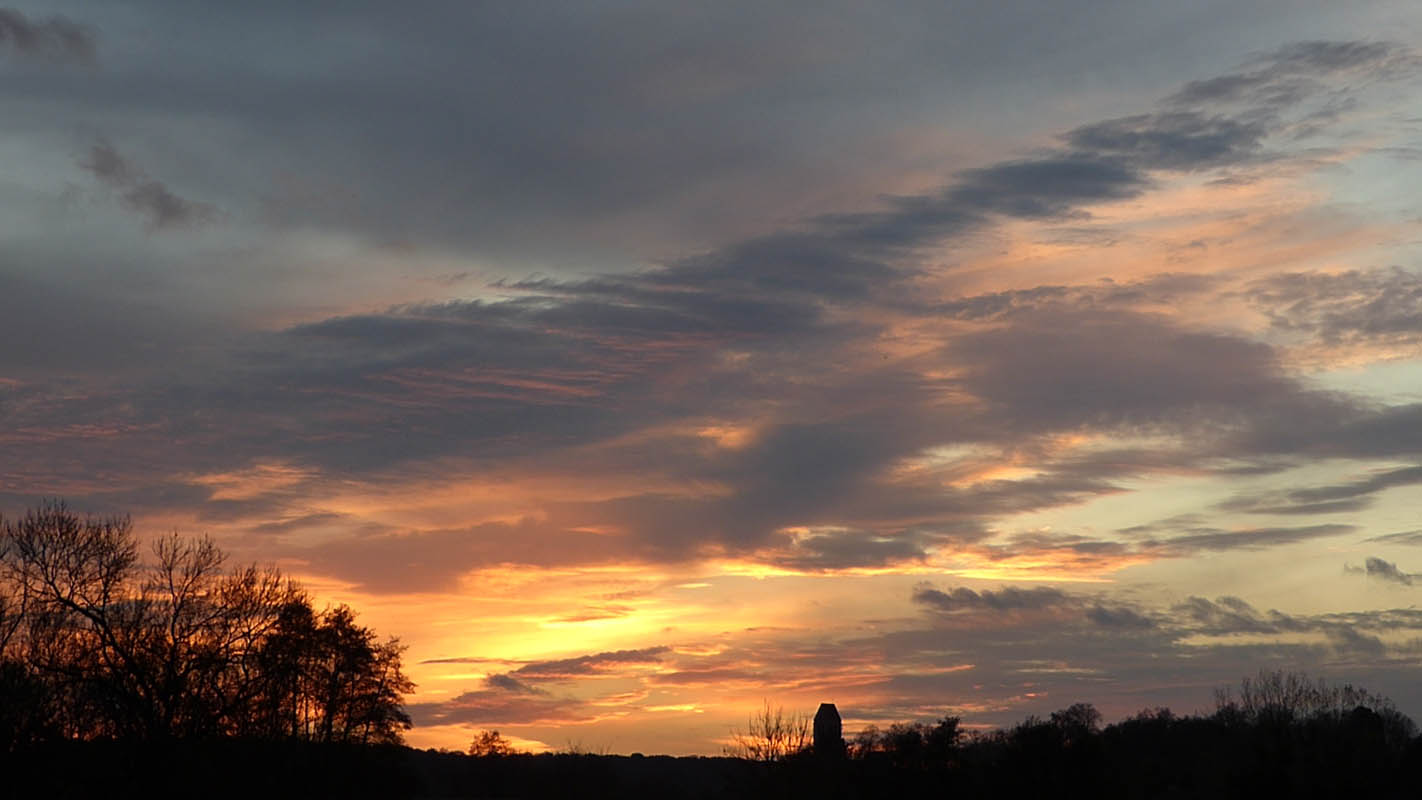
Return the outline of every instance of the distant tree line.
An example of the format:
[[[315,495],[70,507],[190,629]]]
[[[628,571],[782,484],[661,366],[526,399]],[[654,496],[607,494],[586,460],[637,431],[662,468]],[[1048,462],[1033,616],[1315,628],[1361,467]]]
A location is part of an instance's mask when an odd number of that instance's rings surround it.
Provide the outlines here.
[[[1414,723],[1383,696],[1351,685],[1332,685],[1300,673],[1275,671],[1244,679],[1238,688],[1218,691],[1213,712],[1181,717],[1164,708],[1149,709],[1105,727],[1100,713],[1089,703],[1077,703],[1042,718],[1033,716],[1010,728],[967,732],[958,717],[864,728],[848,740],[847,757],[832,764],[807,750],[769,762],[742,791],[744,795],[843,798],[908,796],[1153,798],[1166,797],[1332,797],[1355,794],[1371,797],[1417,797],[1422,781],[1422,740]]]
[[[1139,800],[1150,798],[1417,798],[1422,781],[1422,741],[1413,722],[1382,695],[1349,685],[1331,685],[1300,673],[1275,671],[1244,679],[1238,687],[1217,692],[1213,711],[1181,716],[1165,708],[1151,708],[1109,725],[1091,703],[1080,703],[997,730],[969,730],[958,716],[861,729],[849,738],[842,756],[823,757],[810,750],[804,715],[768,704],[742,728],[734,729],[724,759],[517,753],[496,731],[481,731],[466,755],[431,751],[412,754],[411,763],[423,796],[565,798],[573,785],[579,797],[754,798],[813,798],[819,800],[925,797],[1004,798],[1077,798]]]
[[[45,743],[83,741],[164,742],[229,738],[363,744],[398,743],[411,722],[402,709],[402,696],[414,688],[401,670],[401,648],[395,640],[380,641],[345,605],[318,611],[305,591],[274,569],[225,566],[225,555],[209,540],[166,536],[153,544],[151,560],[140,560],[138,542],[127,517],[81,517],[59,502],[48,502],[14,520],[0,519],[0,753]]]

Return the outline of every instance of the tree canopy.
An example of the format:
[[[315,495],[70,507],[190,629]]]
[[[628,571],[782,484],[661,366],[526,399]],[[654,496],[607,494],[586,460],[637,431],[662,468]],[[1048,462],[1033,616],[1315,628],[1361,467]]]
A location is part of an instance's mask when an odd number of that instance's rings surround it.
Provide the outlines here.
[[[129,517],[83,517],[56,501],[44,504],[14,521],[0,519],[0,696],[0,750],[51,740],[119,739],[145,741],[218,737],[289,738],[325,742],[396,743],[411,723],[400,704],[413,685],[401,670],[402,648],[395,639],[380,641],[345,605],[316,611],[307,592],[277,571],[252,565],[227,569],[225,555],[211,540],[167,536],[154,542],[151,559],[142,559]]]

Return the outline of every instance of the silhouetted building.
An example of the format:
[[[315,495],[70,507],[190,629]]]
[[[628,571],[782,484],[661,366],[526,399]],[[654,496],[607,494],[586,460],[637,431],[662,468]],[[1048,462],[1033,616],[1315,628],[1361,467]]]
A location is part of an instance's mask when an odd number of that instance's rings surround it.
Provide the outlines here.
[[[822,703],[816,713],[813,724],[813,749],[818,756],[839,756],[844,754],[845,748],[842,736],[842,719],[834,703]]]

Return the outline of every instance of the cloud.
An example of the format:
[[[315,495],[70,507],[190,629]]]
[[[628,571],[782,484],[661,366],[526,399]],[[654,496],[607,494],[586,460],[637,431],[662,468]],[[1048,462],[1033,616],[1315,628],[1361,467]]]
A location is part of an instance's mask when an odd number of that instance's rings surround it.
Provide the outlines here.
[[[1267,315],[1273,328],[1284,332],[1312,334],[1327,346],[1352,345],[1410,345],[1422,340],[1422,276],[1414,270],[1392,267],[1387,269],[1353,270],[1337,273],[1280,273],[1254,282],[1247,290],[1247,298]]]
[[[1275,69],[1305,72],[1330,72],[1378,66],[1399,55],[1399,46],[1393,43],[1372,41],[1306,41],[1288,44],[1281,47],[1267,59]]]
[[[32,19],[11,8],[0,8],[0,49],[8,48],[21,57],[70,62],[93,66],[96,54],[96,38],[91,29],[61,16],[52,16],[42,19]]]
[[[1243,432],[1236,444],[1241,451],[1250,451],[1261,454],[1368,459],[1415,456],[1422,451],[1422,404],[1404,403],[1395,405],[1369,407],[1356,400],[1350,403],[1341,397],[1320,395],[1314,408],[1303,406],[1282,409],[1278,417],[1261,419],[1249,430]]]
[[[1219,503],[1215,506],[1224,511],[1235,511],[1253,514],[1310,516],[1323,514],[1344,513],[1352,513],[1366,509],[1372,504],[1372,497],[1363,497],[1313,502],[1291,502],[1285,493],[1274,492],[1262,495],[1236,497]]]
[[[164,342],[121,352],[133,376],[75,393],[59,378],[29,386],[12,413],[15,429],[51,448],[83,445],[83,464],[119,464],[145,452],[145,485],[177,485],[193,517],[282,536],[281,554],[372,591],[453,591],[468,571],[500,564],[549,565],[739,559],[808,572],[885,568],[963,552],[999,560],[1050,550],[1085,569],[1205,551],[1264,548],[1348,531],[1341,526],[1250,528],[1199,525],[1137,540],[1078,539],[985,544],[1002,519],[1126,491],[1135,476],[1249,468],[1316,456],[1352,457],[1422,451],[1418,407],[1380,407],[1353,396],[1317,391],[1286,367],[1279,350],[1238,330],[1222,331],[1169,309],[1179,300],[1208,305],[1233,289],[1226,278],[1165,273],[1112,281],[1041,283],[990,291],[959,290],[956,267],[936,259],[1007,224],[1083,219],[1099,204],[1147,196],[1174,172],[1251,164],[1285,124],[1256,115],[1175,108],[1078,125],[1049,148],[948,174],[936,188],[882,198],[867,210],[818,216],[635,271],[518,279],[493,284],[483,299],[410,303],[346,313],[316,313],[283,329],[233,330],[204,342],[191,369],[154,373]],[[419,486],[449,480],[540,487],[471,509],[468,524],[414,519],[303,544],[299,526],[332,531],[341,521],[312,513],[309,497],[355,485]],[[229,471],[264,460],[295,464],[311,474],[298,487],[239,500],[188,483],[195,474]],[[207,212],[164,187],[129,199],[155,229],[199,222]],[[121,194],[153,182],[111,144],[98,142],[83,167]],[[1362,506],[1353,498],[1257,503],[1292,513],[1329,513]],[[1101,450],[1100,440],[1120,436],[1152,438],[1152,446]],[[83,437],[67,422],[78,415],[113,438]],[[557,482],[584,488],[566,494],[545,489]]]
[[[40,379],[61,363],[68,374],[82,374],[95,378],[130,372],[133,366],[156,353],[176,372],[195,367],[194,354],[202,350],[210,355],[226,335],[214,321],[186,308],[174,307],[152,297],[134,297],[109,290],[109,286],[66,281],[61,270],[10,254],[0,264],[0,339],[9,345],[0,349],[0,369],[10,376]],[[65,404],[55,398],[52,413],[60,418]],[[71,392],[68,402],[77,399]]]
[[[1062,153],[1035,159],[1007,162],[961,173],[961,182],[945,191],[946,199],[964,208],[1028,219],[1036,219],[1068,216],[1085,204],[1124,199],[1138,195],[1147,188],[1148,182],[1145,176],[1122,161],[1094,154]],[[904,203],[905,217],[912,219],[915,206]]]
[[[1012,318],[1008,325],[958,337],[947,346],[946,356],[963,365],[962,386],[983,401],[1004,426],[1022,430],[1124,425],[1246,423],[1252,414],[1328,413],[1338,400],[1306,389],[1284,372],[1273,349],[1262,343],[1236,336],[1187,330],[1165,317],[1137,312],[1102,310],[1064,310],[1048,308]]]
[[[914,531],[907,531],[890,536],[870,531],[833,530],[796,538],[793,544],[778,551],[766,551],[760,556],[773,565],[801,571],[830,571],[838,569],[867,568],[906,564],[926,559],[933,537]]]
[[[1407,545],[1422,545],[1422,530],[1416,530],[1383,535],[1370,538],[1364,541],[1373,542]]]
[[[1172,105],[1192,105],[1205,103],[1245,102],[1269,108],[1293,104],[1320,88],[1307,80],[1334,73],[1353,73],[1385,70],[1406,54],[1397,44],[1384,42],[1346,41],[1312,41],[1287,44],[1270,54],[1257,59],[1252,69],[1188,83],[1165,102]]]
[[[1255,551],[1322,538],[1344,535],[1356,531],[1352,525],[1325,524],[1291,527],[1225,529],[1168,521],[1162,524],[1138,526],[1118,532],[1125,535],[1124,539],[1104,538],[1062,533],[1051,534],[1025,533],[964,545],[959,552],[971,554],[999,567],[1011,568],[1020,563],[1027,570],[1047,562],[1060,570],[1094,573],[1110,572],[1132,564],[1162,559],[1185,558],[1205,552]]]
[[[1198,112],[1177,111],[1119,118],[1076,128],[1064,136],[1065,141],[1074,148],[1121,158],[1142,168],[1187,171],[1211,168],[1248,161],[1259,153],[1269,129],[1260,121],[1245,122],[1223,116],[1207,116]]]
[[[1175,622],[1187,626],[1194,632],[1215,635],[1250,633],[1276,633],[1299,629],[1300,625],[1291,618],[1276,611],[1262,614],[1240,597],[1224,596],[1212,601],[1202,597],[1192,596],[1183,602],[1172,606],[1170,610]]]
[[[1153,619],[1132,609],[1125,607],[1111,607],[1099,605],[1094,605],[1087,609],[1086,617],[1100,626],[1111,628],[1142,629],[1154,627],[1156,623]]]
[[[217,215],[216,208],[208,204],[186,200],[173,192],[165,184],[150,178],[106,141],[100,141],[92,146],[87,157],[79,165],[91,173],[102,183],[118,192],[124,205],[147,219],[147,226],[151,231],[198,226],[213,221]]]
[[[587,702],[576,698],[553,695],[507,675],[495,674],[485,679],[485,688],[463,693],[447,701],[410,703],[405,707],[417,725],[443,725],[456,724],[490,726],[495,725],[562,724],[587,722],[597,718],[597,714]]]
[[[1361,632],[1349,627],[1339,626],[1327,628],[1326,634],[1332,642],[1335,648],[1350,655],[1379,657],[1387,654],[1388,648],[1381,638]]]
[[[1356,526],[1340,524],[1318,524],[1309,526],[1261,528],[1227,531],[1213,531],[1188,534],[1151,542],[1149,547],[1188,552],[1203,551],[1219,551],[1241,549],[1259,549],[1284,544],[1290,544],[1320,538],[1342,535],[1356,530]]]
[[[571,658],[536,662],[524,665],[513,671],[512,675],[528,680],[565,680],[606,674],[623,667],[658,663],[671,649],[665,645],[644,648],[604,652]]]
[[[1396,564],[1377,557],[1367,557],[1364,567],[1358,568],[1345,566],[1345,571],[1364,575],[1384,581],[1396,583],[1407,586],[1412,586],[1415,578],[1422,577],[1417,574],[1407,573],[1398,568]]]
[[[447,528],[417,531],[383,530],[337,538],[313,547],[297,543],[287,546],[283,551],[307,561],[310,569],[354,582],[364,591],[375,593],[450,592],[458,590],[460,577],[473,570],[504,564],[558,565],[611,563],[636,556],[636,552],[610,551],[601,537],[576,529],[570,520],[566,525],[527,518],[516,522],[487,522],[460,528]]]
[[[635,612],[635,608],[631,606],[615,604],[603,604],[605,605],[587,606],[557,618],[559,622],[569,623],[584,622],[598,620],[615,619],[628,616]]]
[[[495,674],[487,677],[484,681],[489,688],[503,692],[517,694],[533,694],[537,695],[546,694],[543,690],[534,687],[508,674]]]
[[[957,297],[928,307],[922,312],[970,321],[1008,321],[1017,316],[1029,317],[1037,313],[1076,313],[1107,310],[1129,312],[1156,305],[1175,305],[1211,296],[1221,281],[1217,276],[1176,273],[1160,273],[1129,281],[1121,281],[1105,278],[1094,284],[1064,285],[1047,285]]]
[[[1331,486],[1305,488],[1290,491],[1288,496],[1292,499],[1307,502],[1325,502],[1351,499],[1376,493],[1391,488],[1422,484],[1422,466],[1401,468],[1381,472],[1361,481]]]
[[[1005,587],[999,590],[984,590],[980,592],[964,587],[953,588],[946,592],[935,589],[928,585],[920,585],[914,589],[912,600],[937,612],[948,613],[971,611],[1005,611],[1040,610],[1058,607],[1068,604],[1069,598],[1064,592],[1047,587],[1038,587],[1027,589],[1016,587]]]

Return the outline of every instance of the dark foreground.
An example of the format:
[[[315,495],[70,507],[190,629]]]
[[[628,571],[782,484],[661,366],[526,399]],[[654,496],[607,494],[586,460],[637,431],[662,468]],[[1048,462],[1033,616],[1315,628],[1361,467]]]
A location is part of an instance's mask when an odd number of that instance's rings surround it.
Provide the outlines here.
[[[1240,721],[1219,717],[1139,717],[1098,730],[1032,720],[1009,730],[944,742],[904,729],[849,757],[823,758],[807,753],[770,763],[730,758],[689,758],[563,754],[479,757],[398,747],[226,740],[139,745],[104,742],[51,743],[2,755],[6,797],[264,797],[499,798],[700,798],[759,797],[854,798],[944,797],[1241,798],[1416,798],[1422,785],[1422,737],[1396,738],[1374,716],[1362,711],[1329,719]]]

